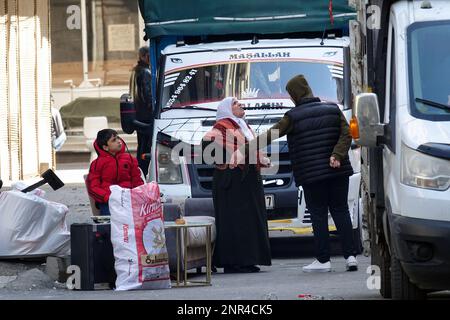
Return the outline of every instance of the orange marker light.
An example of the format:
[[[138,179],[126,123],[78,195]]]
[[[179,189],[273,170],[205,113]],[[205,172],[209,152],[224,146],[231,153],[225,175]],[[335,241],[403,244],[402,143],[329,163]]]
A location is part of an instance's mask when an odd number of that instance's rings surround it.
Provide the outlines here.
[[[359,126],[357,120],[355,116],[354,115],[350,121],[350,126],[349,124],[350,129],[350,133],[353,139],[359,139]]]

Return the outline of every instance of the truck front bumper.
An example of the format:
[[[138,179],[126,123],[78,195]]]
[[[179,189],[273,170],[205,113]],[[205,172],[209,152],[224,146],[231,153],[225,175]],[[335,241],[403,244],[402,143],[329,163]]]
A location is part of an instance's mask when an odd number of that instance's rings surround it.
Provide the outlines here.
[[[398,215],[391,215],[389,221],[391,232],[391,246],[393,246],[397,257],[400,260],[404,270],[412,282],[422,289],[439,290],[445,290],[450,289],[450,222],[406,217]]]

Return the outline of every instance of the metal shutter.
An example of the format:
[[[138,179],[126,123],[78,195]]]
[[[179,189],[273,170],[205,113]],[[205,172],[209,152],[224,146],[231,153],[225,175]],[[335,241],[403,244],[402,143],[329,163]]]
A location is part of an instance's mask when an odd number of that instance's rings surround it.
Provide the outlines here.
[[[51,79],[50,37],[49,26],[49,0],[0,0],[0,174],[2,179],[13,181],[34,177],[40,174],[45,169],[54,167],[54,154],[51,143],[50,83]]]
[[[16,0],[8,0],[7,3],[8,16],[9,20],[8,29],[8,55],[7,59],[8,67],[8,99],[9,143],[10,165],[10,180],[19,180],[22,176],[20,149],[21,149],[20,143],[21,139],[20,134],[20,106],[19,87],[20,79],[19,74],[18,29],[18,19],[17,15],[18,11]]]
[[[38,19],[37,43],[38,53],[37,57],[38,65],[37,71],[38,103],[38,118],[39,126],[38,130],[39,158],[39,168],[41,172],[49,167],[54,169],[55,163],[55,153],[51,141],[51,122],[52,124],[50,105],[51,83],[51,64],[50,19],[50,13],[49,0],[36,0],[37,15]]]
[[[6,4],[6,0],[0,0],[0,177],[4,180],[9,180],[10,178],[9,154],[8,139],[8,87],[7,64],[7,25]]]
[[[36,58],[38,51],[36,47],[36,30],[35,1],[31,0],[18,0],[18,22],[19,34],[18,41],[19,63],[19,114],[21,143],[20,144],[20,152],[22,167],[22,178],[26,179],[34,176],[39,172],[38,161],[37,111],[37,91],[36,84],[38,80],[36,72],[37,67]]]

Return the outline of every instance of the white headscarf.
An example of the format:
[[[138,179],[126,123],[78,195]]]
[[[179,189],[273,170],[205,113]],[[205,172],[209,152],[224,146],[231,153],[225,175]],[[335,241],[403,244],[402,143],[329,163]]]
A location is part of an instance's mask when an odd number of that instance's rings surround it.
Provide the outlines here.
[[[238,99],[232,97],[228,97],[223,100],[222,100],[218,106],[217,110],[216,121],[218,121],[227,118],[231,119],[236,122],[239,126],[241,130],[249,141],[254,139],[254,137],[253,133],[249,127],[248,126],[244,118],[240,118],[234,115],[232,111],[232,107],[233,101]]]

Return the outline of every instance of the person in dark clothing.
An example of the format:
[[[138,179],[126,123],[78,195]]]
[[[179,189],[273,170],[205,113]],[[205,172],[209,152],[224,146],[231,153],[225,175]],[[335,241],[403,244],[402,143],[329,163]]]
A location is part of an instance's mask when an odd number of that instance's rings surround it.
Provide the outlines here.
[[[328,223],[328,211],[330,211],[340,237],[347,270],[352,271],[357,270],[357,262],[354,252],[352,226],[348,206],[349,177],[353,172],[348,155],[352,139],[349,131],[349,127],[344,115],[336,104],[322,101],[313,95],[312,91],[303,75],[298,75],[288,82],[286,88],[296,106],[287,112],[281,120],[265,133],[259,136],[247,145],[239,149],[234,156],[239,164],[250,151],[265,147],[274,139],[287,135],[291,163],[297,188],[302,185],[305,195],[306,203],[311,215],[316,251],[317,260],[302,269],[306,272],[331,272]],[[274,138],[275,130],[278,130],[278,135]]]
[[[213,198],[217,231],[213,262],[216,267],[223,267],[225,273],[238,273],[257,272],[261,269],[256,265],[271,265],[271,255],[268,234],[268,229],[263,186],[259,168],[268,166],[267,159],[260,154],[259,161],[255,164],[244,164],[231,168],[229,157],[217,161],[213,177]],[[212,130],[207,133],[203,139],[203,147],[205,148],[214,142],[215,148],[223,150],[225,154],[231,155],[237,148],[255,137],[253,132],[244,119],[245,111],[236,99],[231,97],[223,100],[218,107],[217,120]]]
[[[154,118],[154,112],[152,106],[151,76],[149,52],[149,48],[145,46],[139,49],[139,59],[136,66],[134,67],[130,78],[129,89],[130,95],[132,96],[136,110],[136,120],[147,124],[151,124],[151,127],[148,131],[144,132],[137,130],[137,137],[138,143],[137,150],[137,157],[139,165],[145,176],[147,176],[150,160],[143,159],[142,155],[145,154],[150,153],[151,149]]]

